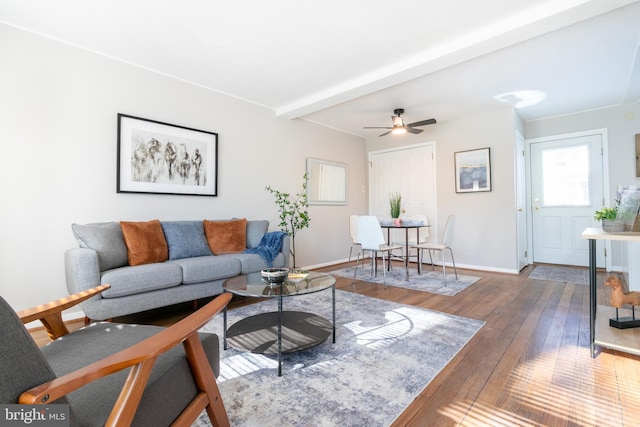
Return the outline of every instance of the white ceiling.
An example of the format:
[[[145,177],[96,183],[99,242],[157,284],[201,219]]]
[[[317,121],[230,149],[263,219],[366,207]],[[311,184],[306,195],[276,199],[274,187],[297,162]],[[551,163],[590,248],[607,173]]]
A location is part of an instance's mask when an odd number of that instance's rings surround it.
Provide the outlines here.
[[[640,100],[640,0],[406,0],[402,2],[371,0],[326,0],[314,2],[295,0],[240,0],[223,2],[208,0],[122,0],[100,1],[76,0],[0,0],[1,22],[274,109],[278,117],[306,119],[364,137],[375,137],[379,130],[362,130],[363,126],[390,126],[393,108],[404,107],[406,123],[434,117],[441,123],[476,111],[505,107],[495,96],[515,91],[535,91],[545,97],[533,105],[517,108],[523,120],[532,120]],[[507,104],[513,105],[518,97],[506,96]]]

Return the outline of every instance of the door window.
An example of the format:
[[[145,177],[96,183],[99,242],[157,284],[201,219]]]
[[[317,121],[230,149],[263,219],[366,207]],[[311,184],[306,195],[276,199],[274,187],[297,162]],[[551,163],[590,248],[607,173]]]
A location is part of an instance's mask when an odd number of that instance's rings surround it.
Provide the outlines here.
[[[543,205],[548,207],[569,206],[591,206],[590,195],[590,158],[589,145],[581,145],[551,149],[547,149],[542,152]]]

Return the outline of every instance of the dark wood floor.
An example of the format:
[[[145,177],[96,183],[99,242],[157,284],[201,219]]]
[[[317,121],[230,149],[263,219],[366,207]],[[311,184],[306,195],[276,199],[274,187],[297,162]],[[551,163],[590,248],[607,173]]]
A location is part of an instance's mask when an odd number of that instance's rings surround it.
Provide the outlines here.
[[[388,286],[387,291],[380,285],[360,281],[353,287],[350,279],[338,278],[335,286],[339,289],[485,321],[485,325],[451,362],[423,391],[395,422],[394,426],[634,426],[640,425],[640,357],[601,348],[592,360],[589,350],[588,286],[528,279],[533,266],[529,266],[518,275],[462,270],[458,273],[482,277],[477,283],[453,297],[443,296]],[[169,325],[191,311],[191,305],[187,304],[164,310],[118,320]],[[599,286],[597,299],[601,302],[608,300],[604,286]],[[234,299],[233,306],[252,302]],[[340,265],[319,270],[330,271],[344,266]]]

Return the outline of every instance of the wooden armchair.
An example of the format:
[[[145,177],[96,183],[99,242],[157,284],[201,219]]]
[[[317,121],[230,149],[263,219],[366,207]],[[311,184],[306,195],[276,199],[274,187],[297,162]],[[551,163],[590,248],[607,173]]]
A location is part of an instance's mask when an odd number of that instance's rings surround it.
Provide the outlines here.
[[[71,424],[120,426],[131,425],[155,426],[164,425],[191,425],[205,408],[213,426],[228,426],[229,422],[215,378],[219,372],[219,340],[215,334],[197,333],[199,329],[226,306],[232,297],[229,293],[221,295],[188,317],[168,328],[145,325],[133,325],[104,322],[94,323],[70,334],[62,320],[62,311],[107,289],[110,285],[102,285],[87,291],[17,313],[0,296],[0,403],[45,404],[68,403],[70,408]],[[39,349],[23,324],[40,319],[53,341]]]

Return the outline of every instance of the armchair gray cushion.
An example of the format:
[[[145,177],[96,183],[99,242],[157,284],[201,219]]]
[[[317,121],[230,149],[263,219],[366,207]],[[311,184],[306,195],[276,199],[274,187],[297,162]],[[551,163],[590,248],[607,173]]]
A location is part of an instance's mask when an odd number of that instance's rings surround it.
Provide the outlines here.
[[[146,338],[153,336],[164,328],[147,325],[134,325],[101,322],[93,324],[53,341],[40,350],[58,377],[129,347]],[[198,393],[182,346],[177,346],[159,357],[155,364],[132,425],[147,426],[160,426],[170,424]],[[109,415],[129,371],[125,370],[93,382],[67,396],[79,425],[103,425]],[[204,348],[215,375],[219,375],[219,338],[213,334],[199,334]],[[75,350],[70,354],[70,347]]]
[[[20,395],[31,388],[88,365],[135,344],[158,333],[164,328],[148,325],[134,325],[100,322],[63,336],[41,348],[37,346],[11,306],[0,296],[0,403],[17,403]],[[197,391],[182,344],[160,355],[155,363],[132,425],[147,426],[170,425],[196,395]],[[88,384],[53,403],[70,403],[71,425],[104,426],[130,370],[126,369]],[[215,375],[219,375],[219,340],[215,334],[199,334],[206,355]]]
[[[55,374],[15,312],[4,299],[0,297],[0,336],[2,340],[0,347],[0,403],[17,403],[20,395],[26,390],[55,378]]]

